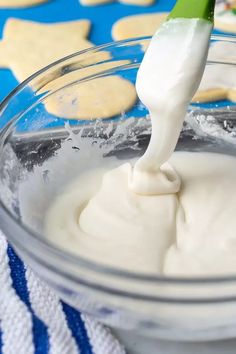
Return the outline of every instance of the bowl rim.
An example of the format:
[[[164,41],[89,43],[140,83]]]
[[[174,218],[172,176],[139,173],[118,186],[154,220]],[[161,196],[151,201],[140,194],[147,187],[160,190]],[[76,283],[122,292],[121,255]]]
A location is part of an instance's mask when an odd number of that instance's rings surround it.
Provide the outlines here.
[[[58,247],[28,228],[16,217],[11,213],[0,199],[0,220],[7,219],[9,223],[20,229],[29,240],[34,240],[35,244],[50,254],[65,262],[72,263],[79,267],[86,268],[100,274],[121,278],[128,280],[138,281],[144,283],[156,283],[165,284],[167,283],[175,285],[180,284],[184,285],[203,284],[203,285],[210,284],[214,285],[219,283],[234,282],[236,281],[236,275],[216,276],[196,276],[198,277],[178,276],[154,275],[143,273],[135,272],[119,269],[115,267],[105,265],[86,259],[81,256],[72,254]],[[152,39],[148,36],[146,37],[132,38],[119,41],[111,42],[73,53],[58,60],[39,70],[21,83],[7,95],[5,99],[0,104],[0,117],[3,115],[5,110],[13,98],[24,88],[40,75],[45,74],[51,69],[60,64],[64,63],[72,58],[76,58],[85,53],[92,53],[92,52],[116,46],[142,42]],[[224,41],[236,43],[236,35],[223,35],[213,34],[211,37],[211,41]],[[2,228],[10,242],[20,249],[22,246],[17,237],[8,235],[6,226]],[[8,121],[0,131],[0,141],[3,136],[5,129],[11,125],[19,117],[14,117],[12,120]]]

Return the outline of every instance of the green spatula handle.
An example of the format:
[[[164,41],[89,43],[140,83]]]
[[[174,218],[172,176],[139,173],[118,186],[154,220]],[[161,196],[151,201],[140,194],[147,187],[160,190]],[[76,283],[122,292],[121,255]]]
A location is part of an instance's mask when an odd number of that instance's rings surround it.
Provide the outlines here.
[[[214,20],[214,14],[215,0],[177,0],[177,1],[169,16],[168,15],[168,19],[183,18],[199,18],[207,20],[213,22]]]

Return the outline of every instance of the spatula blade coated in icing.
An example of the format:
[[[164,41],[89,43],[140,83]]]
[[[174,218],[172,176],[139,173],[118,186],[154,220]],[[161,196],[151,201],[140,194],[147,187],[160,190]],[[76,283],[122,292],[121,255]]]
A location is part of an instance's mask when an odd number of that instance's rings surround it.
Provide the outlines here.
[[[139,98],[148,107],[152,122],[152,134],[150,143],[145,154],[138,161],[135,166],[131,188],[138,193],[142,191],[143,188],[140,183],[141,179],[136,177],[140,173],[146,173],[150,172],[150,178],[154,173],[158,174],[163,173],[160,169],[161,165],[169,159],[175,148],[189,104],[199,85],[204,71],[208,52],[210,36],[212,29],[212,22],[203,19],[193,18],[178,18],[174,19],[170,19],[164,23],[153,37],[141,64],[137,76],[136,87]],[[172,177],[172,183],[168,183],[169,192],[176,191],[176,176],[173,172]],[[166,191],[167,182],[161,188]],[[168,176],[164,179],[168,182]],[[148,194],[152,194],[151,189]]]

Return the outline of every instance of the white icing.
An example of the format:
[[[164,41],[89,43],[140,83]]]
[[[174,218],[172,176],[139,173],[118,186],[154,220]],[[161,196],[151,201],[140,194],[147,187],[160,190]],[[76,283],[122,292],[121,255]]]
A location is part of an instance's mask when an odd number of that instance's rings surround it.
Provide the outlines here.
[[[209,40],[212,28],[212,24],[208,21],[197,19],[174,19],[166,22],[157,32],[153,37],[139,69],[137,77],[136,88],[139,97],[149,110],[152,122],[152,133],[150,143],[145,154],[138,161],[135,166],[133,180],[130,187],[139,194],[142,188],[142,177],[137,176],[143,172],[153,178],[153,174],[157,175],[162,174],[162,178],[158,177],[160,182],[159,189],[163,189],[163,193],[170,192],[176,192],[180,184],[174,170],[169,178],[160,170],[160,166],[169,159],[175,148],[182,126],[186,113],[188,105],[197,89],[201,79],[204,69],[208,52]],[[168,183],[170,177],[173,183]],[[152,193],[151,189],[148,194]],[[153,192],[157,192],[156,188]]]
[[[46,232],[50,240],[68,251],[82,256],[97,262],[127,270],[155,274],[159,273],[167,275],[216,275],[236,272],[236,237],[235,233],[236,223],[235,215],[236,195],[235,191],[236,169],[236,158],[224,155],[201,153],[177,152],[172,155],[170,163],[181,178],[181,193],[150,196],[138,195],[130,190],[128,183],[132,169],[129,162],[104,174],[104,170],[95,170],[84,174],[68,187],[66,191],[56,199],[46,215]],[[89,204],[84,209],[84,204],[89,200]]]
[[[191,154],[185,152],[184,155],[178,154],[174,157],[173,164],[177,172],[181,176],[182,182],[182,187],[179,196],[179,209],[177,212],[177,224],[176,241],[168,250],[165,256],[164,273],[174,275],[215,275],[232,274],[236,272],[236,261],[235,256],[236,242],[235,226],[236,227],[235,213],[236,197],[235,193],[236,161],[235,157],[214,154],[200,153]]]

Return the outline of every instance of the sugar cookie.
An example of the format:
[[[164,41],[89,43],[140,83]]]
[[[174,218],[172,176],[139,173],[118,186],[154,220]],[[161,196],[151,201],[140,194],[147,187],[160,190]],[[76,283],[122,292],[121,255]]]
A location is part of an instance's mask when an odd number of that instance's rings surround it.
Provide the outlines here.
[[[46,107],[49,112],[61,117],[64,117],[70,119],[91,119],[108,118],[119,115],[128,110],[135,104],[137,96],[136,95],[136,91],[134,85],[128,81],[118,76],[109,76],[107,77],[99,77],[92,80],[79,83],[72,88],[64,89],[62,93],[58,93],[55,97],[49,98],[46,103]]]
[[[37,5],[41,3],[47,2],[49,0],[0,0],[0,8],[15,8],[28,7]]]
[[[156,13],[152,14],[146,14],[136,15],[125,17],[115,22],[112,28],[112,36],[114,40],[121,40],[131,38],[143,37],[148,36],[152,36],[160,25],[167,19],[168,13]]]
[[[215,11],[215,28],[222,31],[227,32],[236,33],[236,1],[234,0],[221,0],[216,4]]]
[[[60,72],[58,77],[54,77],[52,81],[46,83],[38,90],[38,94],[42,94],[46,92],[52,91],[56,91],[60,90],[66,86],[75,84],[79,81],[88,77],[93,76],[99,76],[104,75],[105,72],[112,69],[122,69],[122,66],[125,66],[130,63],[130,60],[119,60],[107,61],[112,58],[109,52],[101,51],[103,52],[96,52],[92,54],[87,52],[80,54],[79,67],[76,62],[70,64],[70,71],[62,76]]]
[[[156,1],[154,0],[117,0],[120,2],[129,5],[144,6],[148,6],[154,3]],[[91,6],[103,4],[113,2],[116,0],[80,0],[80,3],[83,5],[87,6]]]
[[[134,85],[128,81],[116,75],[96,78],[90,81],[78,82],[89,76],[100,75],[108,70],[120,68],[129,64],[129,60],[112,61],[99,63],[99,60],[106,60],[109,56],[109,52],[95,53],[94,60],[88,57],[86,61],[86,52],[82,61],[87,67],[67,74],[52,81],[39,90],[39,94],[51,91],[58,91],[54,95],[50,96],[45,103],[47,111],[58,116],[70,119],[86,119],[109,118],[120,114],[132,108],[137,99],[136,92]],[[67,85],[74,85],[65,89]],[[61,88],[62,90],[58,92]]]
[[[226,99],[233,101],[236,101],[236,74],[235,65],[216,64],[212,64],[206,66],[204,74],[197,93],[194,97],[193,102],[208,102],[221,100]],[[235,43],[231,42],[219,42],[221,41],[212,43],[209,51],[208,60],[218,62],[216,61],[221,61],[231,63],[235,62],[236,58],[236,52]]]
[[[17,19],[11,18],[13,19],[8,19],[4,28],[3,39],[0,43],[0,67],[9,68],[14,72],[14,74],[19,81],[22,81],[38,70],[59,59],[74,52],[91,47],[93,44],[86,39],[90,29],[90,22],[87,20],[82,20],[69,22],[48,24]]]

